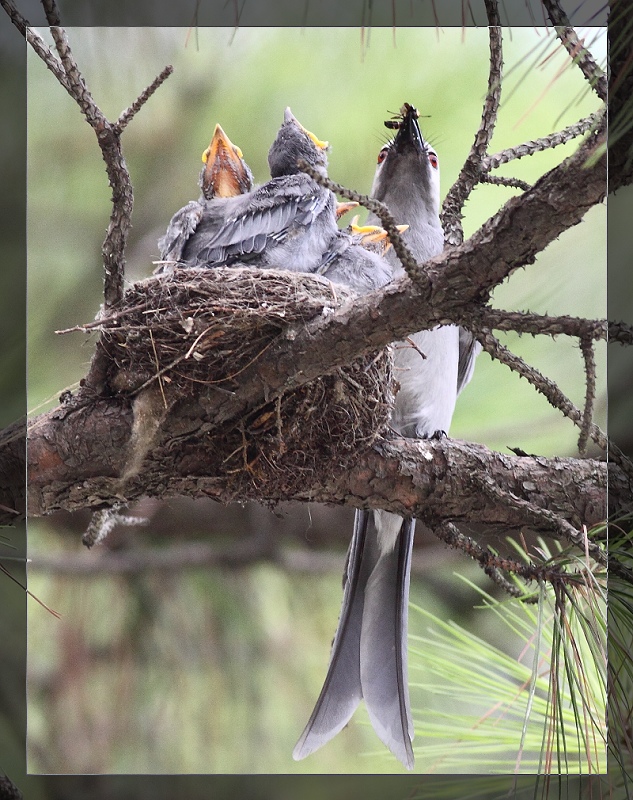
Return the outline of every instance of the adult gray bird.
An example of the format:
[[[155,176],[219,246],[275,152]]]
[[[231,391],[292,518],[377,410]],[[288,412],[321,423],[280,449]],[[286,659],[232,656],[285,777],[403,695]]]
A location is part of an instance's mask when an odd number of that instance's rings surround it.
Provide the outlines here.
[[[337,234],[336,213],[337,205],[335,195],[299,170],[298,161],[303,159],[320,173],[326,176],[328,143],[320,140],[301,125],[287,107],[283,123],[269,151],[268,160],[272,179],[260,187],[239,198],[223,225],[198,254],[196,266],[214,267],[238,262],[264,268],[275,268],[312,273],[320,266],[324,252]]]
[[[409,700],[407,665],[407,636],[409,579],[415,520],[380,511],[357,510],[344,579],[344,597],[325,682],[312,715],[293,752],[294,759],[302,759],[326,743],[347,724],[363,697],[372,724],[380,739],[409,770],[414,766],[412,743],[414,733]],[[396,344],[395,359],[400,388],[391,425],[404,436],[426,438],[443,436],[449,429],[457,395],[471,378],[478,349],[471,336],[454,325],[413,334],[414,347],[407,343]],[[419,263],[442,252],[444,239],[439,217],[439,166],[437,154],[421,136],[415,107],[404,104],[395,138],[380,151],[371,195],[385,203],[394,216],[408,222],[407,243]],[[393,251],[387,254],[397,278],[404,271]]]
[[[203,166],[199,178],[201,197],[196,201],[191,201],[173,216],[165,234],[158,242],[161,264],[155,272],[165,272],[176,266],[192,266],[196,261],[199,252],[221,227],[230,214],[236,198],[251,191],[253,187],[253,174],[243,158],[242,150],[230,141],[220,125],[216,124],[213,136],[209,145],[202,155]]]

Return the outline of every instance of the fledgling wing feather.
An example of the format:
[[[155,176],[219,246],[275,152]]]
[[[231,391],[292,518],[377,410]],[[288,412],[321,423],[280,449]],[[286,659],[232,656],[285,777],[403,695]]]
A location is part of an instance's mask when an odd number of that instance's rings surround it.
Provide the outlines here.
[[[329,193],[317,188],[306,175],[292,175],[273,179],[252,194],[239,214],[227,219],[224,225],[199,253],[198,262],[210,265],[245,259],[262,253],[269,242],[281,242],[294,226],[308,226],[323,211],[329,200]]]
[[[195,231],[203,215],[204,207],[199,201],[190,201],[188,204],[175,213],[170,221],[165,235],[159,239],[158,244],[161,261],[180,261],[187,241]]]
[[[380,288],[389,283],[393,276],[393,270],[390,264],[377,254],[367,250],[362,246],[353,244],[327,262],[323,270],[323,266],[317,271],[333,282],[342,284],[351,288],[361,294]]]
[[[316,273],[322,275],[335,283],[339,283],[347,286],[360,294],[379,288],[387,284],[393,278],[393,269],[390,263],[376,253],[359,243],[359,237],[353,236],[345,231],[338,231],[325,252]]]
[[[327,251],[323,255],[321,262],[316,272],[317,274],[326,275],[328,270],[345,252],[351,244],[350,237],[346,235],[343,231],[339,231],[336,235],[334,239],[330,244]]]

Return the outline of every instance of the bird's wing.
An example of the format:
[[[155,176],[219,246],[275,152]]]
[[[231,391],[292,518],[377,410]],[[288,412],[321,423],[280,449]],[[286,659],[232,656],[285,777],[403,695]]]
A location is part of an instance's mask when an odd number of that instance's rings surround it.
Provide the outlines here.
[[[323,256],[320,264],[316,271],[317,274],[326,275],[328,270],[337,259],[347,250],[351,243],[347,235],[340,231],[332,241]]]
[[[336,252],[329,258],[330,250],[327,254],[317,272],[333,282],[343,284],[361,294],[377,289],[389,283],[392,277],[392,267],[385,259],[361,246],[352,244],[341,248],[342,252]]]
[[[163,237],[159,239],[158,244],[161,261],[180,261],[186,242],[196,229],[204,211],[204,206],[198,201],[191,201],[174,214]]]
[[[240,213],[227,218],[225,223],[198,256],[198,263],[214,264],[249,258],[262,252],[269,242],[282,242],[293,226],[310,224],[324,209],[329,199],[329,193],[314,184],[310,185],[303,181],[291,181],[287,179],[305,176],[288,176],[270,181],[254,193]]]
[[[460,326],[459,329],[459,354],[458,365],[457,388],[457,394],[459,394],[471,379],[473,375],[476,358],[482,350],[482,346],[473,336],[469,331]]]

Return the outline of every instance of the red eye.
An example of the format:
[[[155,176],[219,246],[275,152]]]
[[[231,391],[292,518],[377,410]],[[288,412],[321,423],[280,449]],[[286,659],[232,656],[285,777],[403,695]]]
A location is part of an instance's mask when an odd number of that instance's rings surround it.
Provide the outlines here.
[[[379,153],[377,159],[377,163],[379,164],[383,162],[386,157],[388,152],[388,148],[384,147]]]
[[[429,152],[428,155],[429,161],[431,165],[434,169],[438,169],[438,159],[437,155],[433,152]]]

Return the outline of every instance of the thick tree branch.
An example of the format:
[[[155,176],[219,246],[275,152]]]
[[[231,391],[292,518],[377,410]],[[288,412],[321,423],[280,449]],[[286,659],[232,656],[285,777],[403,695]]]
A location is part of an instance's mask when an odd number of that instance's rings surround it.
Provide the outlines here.
[[[466,243],[418,268],[419,278],[414,286],[406,277],[379,292],[346,302],[337,312],[316,318],[289,331],[241,374],[239,386],[231,393],[220,393],[204,423],[207,431],[227,421],[240,419],[245,413],[321,375],[353,361],[356,357],[443,321],[458,322],[469,313],[469,303],[486,300],[490,290],[516,267],[529,262],[558,234],[581,219],[587,209],[603,198],[605,192],[603,156],[586,168],[586,159],[601,141],[585,141],[577,153],[541,178],[524,196],[512,199]],[[132,414],[128,401],[111,398],[93,403],[88,395],[83,408],[60,409],[37,421],[31,433],[33,468],[46,473],[38,490],[45,493],[31,508],[53,511],[59,500],[57,493],[67,491],[71,507],[109,505],[114,501],[128,499],[129,487],[120,495],[121,455],[130,441]],[[88,483],[84,492],[80,469],[64,490],[49,484],[50,470],[61,466],[75,468],[85,461],[98,483]],[[227,501],[231,494],[212,478],[197,477],[195,490]],[[174,476],[160,491],[192,493],[191,482]],[[102,465],[91,450],[97,441],[108,455]],[[51,447],[47,440],[54,430],[57,444]],[[324,500],[336,502],[329,493],[323,495]],[[239,495],[245,496],[244,486],[240,486]],[[72,419],[79,427],[69,426]]]
[[[418,268],[420,276],[414,287],[406,277],[388,286],[385,290],[346,302],[338,311],[312,320],[290,330],[287,336],[281,337],[241,374],[239,385],[230,393],[219,393],[205,425],[212,427],[240,419],[246,413],[279,396],[339,367],[350,363],[356,358],[439,322],[460,322],[468,316],[470,302],[487,299],[487,293],[516,267],[534,260],[535,255],[563,230],[579,221],[586,210],[605,196],[604,162],[602,157],[590,167],[585,167],[586,158],[592,151],[591,142],[585,142],[578,152],[539,180],[532,189],[520,198],[513,198],[466,243]],[[83,441],[87,448],[92,441],[110,441],[117,429],[121,437],[112,444],[121,449],[128,443],[131,427],[122,432],[118,425],[102,429],[86,431],[86,435],[68,441]],[[130,414],[129,406],[119,406],[114,402],[108,412],[120,418]]]
[[[65,413],[61,408],[34,421],[29,434],[29,511],[34,515],[128,502],[143,496],[206,496],[222,502],[250,499],[278,502],[289,499],[379,508],[416,516],[433,528],[446,520],[502,525],[511,529],[527,524],[526,510],[497,502],[471,477],[484,467],[489,481],[502,490],[553,514],[578,530],[584,523],[588,527],[605,518],[606,464],[590,460],[526,458],[493,453],[481,445],[457,441],[381,441],[378,446],[358,453],[343,470],[331,465],[297,485],[290,498],[284,485],[284,457],[280,458],[274,470],[263,472],[226,470],[213,437],[204,433],[204,419],[193,420],[191,406],[182,405],[143,464],[142,473],[124,484],[120,479],[133,424],[131,407],[102,400],[90,406]],[[615,507],[626,493],[627,479],[616,469],[610,480],[610,501]],[[184,423],[190,429],[184,438],[169,432],[182,429]],[[540,528],[552,530],[551,520],[543,520]]]
[[[508,203],[466,243],[422,265],[415,264],[388,215],[383,218],[410,276],[374,294],[346,302],[338,311],[291,328],[241,371],[239,385],[201,409],[180,399],[176,409],[164,399],[148,451],[142,450],[136,469],[129,471],[129,451],[135,425],[130,399],[120,396],[95,398],[84,391],[78,402],[36,419],[30,434],[31,511],[39,515],[61,508],[98,508],[142,496],[203,495],[226,502],[238,497],[278,502],[283,499],[309,500],[380,508],[416,516],[433,528],[459,520],[515,528],[527,525],[573,540],[579,529],[605,518],[604,493],[606,466],[597,462],[549,460],[508,457],[465,443],[381,443],[378,449],[367,450],[342,468],[343,463],[289,491],[249,455],[244,443],[242,470],[226,469],[226,459],[214,463],[217,427],[229,421],[234,429],[245,414],[314,379],[411,333],[440,323],[459,322],[480,310],[493,288],[517,268],[533,262],[537,254],[564,230],[580,221],[587,209],[601,201],[605,194],[604,121],[572,156]],[[65,84],[97,131],[115,195],[125,205],[125,186],[114,183],[127,174],[118,139],[123,127],[162,79],[162,75],[114,125],[96,116],[97,109],[74,62],[62,29],[52,32],[64,67]],[[480,177],[498,107],[501,65],[500,31],[492,27],[489,89],[479,131],[467,162],[472,167],[460,189],[456,221],[465,200]],[[116,266],[122,264],[126,233],[122,224],[109,232]],[[616,505],[626,490],[627,479],[618,470],[610,498]],[[104,340],[100,341],[91,376],[100,371],[94,366],[106,360]],[[485,469],[487,492],[472,476]],[[156,386],[155,375],[146,382],[148,391]],[[496,2],[486,2],[489,13],[496,13]],[[111,305],[106,296],[106,312],[112,320]],[[86,386],[101,385],[89,376]]]

